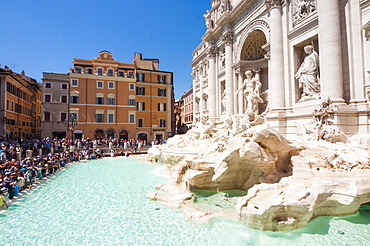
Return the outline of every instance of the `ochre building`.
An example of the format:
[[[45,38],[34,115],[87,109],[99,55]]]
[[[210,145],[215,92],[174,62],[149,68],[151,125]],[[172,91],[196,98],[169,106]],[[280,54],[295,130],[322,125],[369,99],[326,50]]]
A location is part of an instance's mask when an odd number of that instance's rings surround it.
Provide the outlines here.
[[[173,88],[173,72],[159,71],[159,59],[143,59],[141,53],[135,53],[133,61],[129,63],[117,62],[109,51],[101,51],[98,56],[91,60],[75,58],[73,62],[74,66],[70,73],[70,99],[69,118],[77,120],[77,124],[71,130],[74,138],[87,138],[91,139],[104,138],[137,139],[149,141],[155,139],[165,139],[172,136],[173,106],[174,97]]]
[[[0,137],[6,138],[12,140],[36,138],[40,138],[41,132],[41,99],[42,91],[40,85],[36,80],[25,75],[24,71],[20,74],[14,72],[6,66],[4,69],[0,68],[0,101],[1,99],[0,108]]]

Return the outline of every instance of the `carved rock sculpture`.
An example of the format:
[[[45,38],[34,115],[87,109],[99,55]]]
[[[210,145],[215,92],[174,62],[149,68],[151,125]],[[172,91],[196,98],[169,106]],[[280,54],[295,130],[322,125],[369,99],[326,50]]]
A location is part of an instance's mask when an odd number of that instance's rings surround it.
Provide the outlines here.
[[[306,226],[309,221],[319,216],[334,215],[343,215],[355,213],[361,204],[370,202],[370,136],[353,137],[346,143],[331,141],[327,141],[323,138],[314,140],[303,137],[293,143],[288,141],[277,132],[266,124],[253,126],[244,122],[242,116],[226,116],[223,122],[215,124],[200,122],[193,132],[197,132],[196,136],[189,134],[175,136],[159,147],[160,153],[158,158],[158,151],[153,151],[158,160],[172,166],[168,183],[159,185],[160,191],[148,194],[149,199],[156,199],[174,206],[184,207],[187,212],[193,219],[197,214],[204,219],[217,215],[193,210],[189,205],[193,198],[192,189],[223,190],[237,189],[248,191],[248,195],[239,199],[236,209],[241,221],[253,228],[263,230],[281,231],[290,230]],[[317,115],[320,120],[315,122],[313,128],[317,127],[317,122],[322,122],[320,130],[330,125],[330,115],[327,110],[321,110],[324,117]],[[205,129],[210,130],[207,138],[200,137]]]

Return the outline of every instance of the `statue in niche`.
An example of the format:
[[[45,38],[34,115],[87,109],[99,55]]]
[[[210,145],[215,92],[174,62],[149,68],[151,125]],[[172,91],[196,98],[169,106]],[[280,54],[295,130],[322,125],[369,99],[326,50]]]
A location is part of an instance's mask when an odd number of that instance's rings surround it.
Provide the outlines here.
[[[253,120],[258,113],[258,104],[263,102],[262,98],[260,96],[260,90],[262,86],[262,85],[259,80],[254,75],[253,77],[253,73],[250,69],[245,72],[246,78],[243,83],[240,87],[236,92],[236,94],[240,92],[239,91],[243,90],[243,94],[247,102],[245,114],[246,114]]]
[[[203,16],[205,19],[206,25],[208,29],[212,29],[214,26],[212,18],[212,15],[209,10],[206,10],[206,14],[203,15]]]
[[[311,97],[318,96],[320,92],[320,86],[318,73],[319,63],[319,57],[312,45],[308,45],[304,47],[305,54],[307,54],[303,62],[294,77],[299,80],[299,88],[302,88],[303,92],[301,96],[301,99],[305,97]]]
[[[222,113],[220,114],[224,115],[226,112],[226,90],[225,88],[221,97],[221,111]]]
[[[220,68],[223,69],[225,68],[225,61],[226,63],[225,58],[225,51],[223,50],[221,50],[219,59],[220,61]]]
[[[228,0],[221,0],[220,6],[219,8],[221,13],[224,13],[226,11],[230,11],[231,9],[230,1]]]

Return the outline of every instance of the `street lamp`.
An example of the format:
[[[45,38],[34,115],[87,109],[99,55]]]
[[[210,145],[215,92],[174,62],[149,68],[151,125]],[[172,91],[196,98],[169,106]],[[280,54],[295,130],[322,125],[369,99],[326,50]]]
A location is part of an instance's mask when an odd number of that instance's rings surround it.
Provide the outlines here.
[[[73,113],[71,116],[71,120],[69,123],[67,119],[65,120],[65,124],[67,128],[68,128],[71,133],[72,145],[74,141],[73,136],[73,129],[77,126],[78,122],[74,117]]]

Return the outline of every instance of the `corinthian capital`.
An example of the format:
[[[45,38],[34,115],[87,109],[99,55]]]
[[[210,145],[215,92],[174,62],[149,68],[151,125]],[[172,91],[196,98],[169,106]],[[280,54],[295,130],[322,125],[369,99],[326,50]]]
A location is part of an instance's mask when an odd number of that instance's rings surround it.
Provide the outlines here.
[[[287,1],[285,0],[267,0],[263,1],[265,2],[267,8],[280,7]]]
[[[210,47],[209,51],[208,52],[208,56],[211,57],[215,57],[217,55],[218,51],[219,50],[215,47]]]
[[[230,32],[225,33],[222,37],[222,41],[226,43],[224,44],[232,44],[233,40],[233,34]]]

